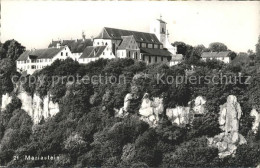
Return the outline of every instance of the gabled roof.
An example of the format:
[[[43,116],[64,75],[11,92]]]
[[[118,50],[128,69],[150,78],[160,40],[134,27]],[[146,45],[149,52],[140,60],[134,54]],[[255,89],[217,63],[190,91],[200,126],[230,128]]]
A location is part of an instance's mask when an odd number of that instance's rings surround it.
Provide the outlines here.
[[[172,57],[172,54],[166,49],[158,49],[144,48],[140,48],[140,52],[144,54],[144,55],[155,56],[165,56]]]
[[[32,50],[28,50],[21,54],[19,58],[18,57],[17,61],[23,61],[27,60],[29,56],[32,56],[36,58],[37,59],[50,59],[52,58],[65,48],[66,47],[61,47],[59,48],[54,48],[40,49]]]
[[[229,54],[232,52],[228,51],[224,51],[222,52],[203,52],[201,56],[203,58],[207,58],[222,57],[227,57],[231,56]]]
[[[109,39],[122,40],[122,36],[130,36],[132,35],[135,39],[136,42],[150,43],[153,44],[162,44],[158,39],[155,34],[143,32],[133,31],[120,29],[104,27],[102,31],[95,39]]]
[[[61,46],[63,46],[67,45],[70,49],[72,53],[82,53],[87,46],[93,46],[93,43],[91,39],[79,39],[75,40],[67,40],[53,41],[49,44],[48,48],[56,47],[59,42]]]
[[[131,41],[134,37],[132,36],[122,36],[122,40],[123,39],[121,43],[118,48],[118,50],[123,49],[129,48],[128,47]]]
[[[87,58],[95,58],[100,56],[103,52],[107,46],[90,46],[86,47],[84,51],[83,52],[83,53],[80,57],[80,59]]]

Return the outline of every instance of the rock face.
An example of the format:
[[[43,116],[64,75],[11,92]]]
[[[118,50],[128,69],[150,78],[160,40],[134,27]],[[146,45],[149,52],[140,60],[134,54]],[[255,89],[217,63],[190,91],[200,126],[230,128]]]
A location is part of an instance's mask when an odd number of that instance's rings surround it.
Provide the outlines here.
[[[10,103],[11,103],[12,97],[7,93],[3,95],[2,96],[1,109],[4,110],[5,110],[7,105]]]
[[[250,116],[254,117],[254,119],[252,129],[254,133],[257,133],[259,127],[260,121],[260,113],[257,112],[256,109],[252,109],[251,114],[250,112]]]
[[[174,123],[178,125],[185,125],[189,123],[190,121],[191,116],[189,115],[191,115],[190,111],[190,107],[177,106],[176,108],[172,108],[166,109],[166,114],[168,117],[172,122],[174,125]]]
[[[55,115],[59,112],[59,107],[58,103],[55,103],[50,100],[50,95],[45,96],[42,100],[37,94],[35,94],[32,96],[28,95],[26,92],[22,91],[23,92],[18,93],[17,97],[21,100],[22,105],[21,109],[28,113],[29,117],[30,115],[32,119],[34,123],[34,124],[38,124],[41,120],[42,118],[46,119]],[[12,98],[8,95],[3,95],[2,98],[2,109],[5,109],[7,104],[9,104],[10,103]]]
[[[166,111],[166,115],[168,116],[169,120],[178,125],[184,125],[189,124],[192,120],[195,114],[204,114],[205,112],[205,105],[206,101],[202,96],[198,96],[193,101],[189,102],[189,106],[188,107],[178,106],[175,108],[167,108]],[[152,98],[152,100],[149,99],[149,94],[145,93],[142,100],[140,109],[139,110],[140,119],[148,123],[150,126],[155,127],[157,126],[159,119],[159,115],[163,113],[164,108],[163,103],[163,98],[156,97]],[[132,93],[129,93],[125,96],[124,101],[124,105],[120,110],[114,109],[116,114],[115,115],[116,117],[120,117],[122,118],[128,115],[128,111],[130,103],[130,101],[134,98]]]
[[[204,114],[205,112],[205,108],[206,100],[201,96],[199,96],[195,98],[194,103],[194,107],[192,108],[194,112],[194,114]]]
[[[181,125],[185,125],[191,123],[193,119],[195,114],[205,114],[205,106],[206,100],[201,96],[199,96],[194,99],[196,100],[191,101],[188,103],[188,107],[178,106],[174,108],[167,108],[166,110],[166,114],[173,124]]]
[[[246,143],[245,139],[242,135],[238,133],[239,127],[239,121],[241,117],[242,113],[241,107],[239,103],[238,104],[237,99],[235,96],[232,95],[228,96],[227,101],[226,103],[220,106],[220,111],[219,122],[220,128],[224,131],[220,134],[215,136],[216,137],[210,138],[208,139],[209,145],[209,146],[216,147],[219,149],[219,157],[222,158],[231,155],[235,156],[234,155],[236,151],[237,147],[237,145],[240,145]]]
[[[150,96],[146,93],[143,98],[141,106],[139,110],[140,119],[146,122],[151,126],[153,127],[157,126],[159,119],[159,114],[162,114],[163,112],[164,107],[163,104],[163,99],[161,98],[156,97],[151,100],[148,97]]]
[[[121,108],[120,108],[119,112],[118,110],[114,110],[116,111],[115,117],[119,117],[122,118],[128,115],[128,111],[130,103],[130,102],[133,97],[131,93],[129,93],[125,96],[124,101],[124,106]]]

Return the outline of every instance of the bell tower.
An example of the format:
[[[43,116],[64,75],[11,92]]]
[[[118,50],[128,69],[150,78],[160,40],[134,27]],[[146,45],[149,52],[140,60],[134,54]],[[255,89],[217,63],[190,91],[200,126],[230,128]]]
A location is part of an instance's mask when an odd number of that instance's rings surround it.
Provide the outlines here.
[[[169,33],[168,32],[166,28],[166,24],[167,24],[166,22],[162,20],[162,16],[160,14],[160,19],[157,19],[151,23],[150,29],[150,33],[152,33],[156,35],[156,36],[163,45],[163,48],[167,48],[173,55],[176,55],[176,49],[177,51],[176,47],[173,47],[168,40]]]

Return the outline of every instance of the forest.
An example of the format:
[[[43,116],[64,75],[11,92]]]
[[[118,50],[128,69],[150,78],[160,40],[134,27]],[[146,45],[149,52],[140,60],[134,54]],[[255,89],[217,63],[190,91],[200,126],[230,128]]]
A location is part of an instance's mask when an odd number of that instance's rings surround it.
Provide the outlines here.
[[[0,165],[10,167],[153,167],[257,167],[260,163],[260,128],[253,134],[252,127],[253,118],[249,114],[253,108],[260,112],[260,36],[255,52],[240,53],[228,64],[215,60],[200,61],[200,55],[202,51],[217,51],[228,50],[221,44],[213,44],[207,48],[200,46],[193,47],[182,42],[174,43],[178,46],[178,51],[184,55],[183,63],[170,67],[165,64],[156,64],[148,65],[143,62],[130,59],[102,59],[83,65],[71,59],[67,59],[63,61],[57,60],[51,65],[32,74],[37,77],[45,76],[43,82],[30,83],[28,79],[21,87],[30,95],[37,93],[41,98],[50,93],[53,101],[59,104],[60,112],[53,117],[41,120],[40,124],[33,124],[31,117],[22,108],[21,100],[17,97],[12,79],[14,75],[30,79],[29,75],[21,74],[16,71],[15,64],[18,55],[26,49],[14,39],[0,45],[1,60],[0,64],[1,84],[1,95],[8,93],[12,96],[12,101],[6,108],[0,112]],[[219,106],[225,103],[229,95],[235,95],[240,103],[243,113],[240,120],[239,131],[245,138],[248,143],[238,146],[235,156],[228,156],[224,158],[219,158],[217,148],[208,146],[207,138],[213,137],[221,132],[218,119],[219,113]],[[144,93],[149,93],[149,97],[163,97],[163,104],[165,108],[173,108],[177,106],[187,106],[188,102],[199,96],[203,96],[206,100],[206,114],[196,117],[191,124],[183,125],[176,125],[171,123],[164,112],[161,117],[157,127],[151,127],[145,122],[139,119],[139,112]],[[157,82],[156,73],[174,76],[207,76],[212,77],[221,73],[234,77],[239,75],[250,76],[249,84],[232,82],[223,84],[207,83],[181,83],[177,85],[162,84]],[[68,81],[64,83],[53,84],[52,76],[66,77],[87,76],[91,77],[100,74],[105,76],[117,76],[124,75],[127,80],[126,84],[119,81],[111,83],[90,83],[86,84]],[[135,98],[130,103],[129,115],[123,118],[115,117],[115,109],[123,108],[125,95],[131,92]],[[37,156],[60,155],[58,160],[34,160],[16,159],[28,155]],[[149,74],[148,78],[143,74]]]

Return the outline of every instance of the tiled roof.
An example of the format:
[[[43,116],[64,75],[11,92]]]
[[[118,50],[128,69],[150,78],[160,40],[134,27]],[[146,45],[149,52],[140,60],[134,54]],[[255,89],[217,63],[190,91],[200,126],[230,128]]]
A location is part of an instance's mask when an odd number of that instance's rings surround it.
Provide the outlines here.
[[[83,42],[83,39],[78,39],[80,40],[67,40],[57,41],[53,41],[49,44],[48,48],[56,47],[58,43],[60,43],[62,47],[63,46],[67,45],[70,49],[72,53],[82,53],[87,46],[93,46],[93,43],[91,39],[85,39]]]
[[[174,61],[179,61],[183,60],[183,55],[181,54],[175,54],[177,55],[173,55],[171,60]]]
[[[123,40],[118,48],[119,50],[122,49],[126,49],[127,47],[127,45],[128,47],[130,42],[133,38],[133,36],[123,36],[122,38]]]
[[[164,49],[158,49],[144,48],[140,48],[141,53],[145,54],[143,55],[159,56],[167,56],[172,57],[172,55],[168,50]]]
[[[202,58],[206,58],[221,57],[229,57],[230,51],[226,51],[222,52],[203,52],[201,56]]]
[[[23,61],[27,60],[29,56],[35,56],[37,60],[38,59],[50,59],[54,57],[56,55],[62,50],[65,48],[63,47],[59,47],[61,48],[54,48],[40,49],[32,50],[28,50],[21,54],[19,58],[18,57],[17,61]]]
[[[158,39],[155,34],[143,32],[134,31],[119,29],[105,27],[102,31],[96,38],[97,39],[115,39],[122,40],[122,36],[129,36],[133,35],[133,38],[134,36],[136,42],[150,43],[155,44],[162,44]]]
[[[80,57],[80,59],[85,58],[93,58],[98,57],[102,54],[106,47],[107,46],[89,46],[87,47],[86,47],[84,51],[83,52],[83,53]]]

